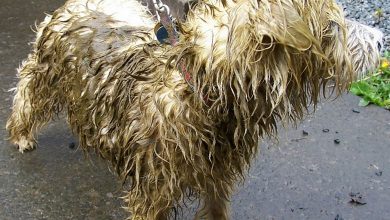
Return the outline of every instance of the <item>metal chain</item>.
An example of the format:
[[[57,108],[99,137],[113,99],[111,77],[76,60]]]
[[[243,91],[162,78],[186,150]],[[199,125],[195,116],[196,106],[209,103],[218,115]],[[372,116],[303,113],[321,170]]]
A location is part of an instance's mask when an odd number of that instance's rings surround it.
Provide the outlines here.
[[[160,13],[163,13],[168,15],[169,17],[170,15],[170,11],[169,7],[160,0],[153,0],[153,4],[156,11],[156,15],[159,22],[161,18],[160,17]]]

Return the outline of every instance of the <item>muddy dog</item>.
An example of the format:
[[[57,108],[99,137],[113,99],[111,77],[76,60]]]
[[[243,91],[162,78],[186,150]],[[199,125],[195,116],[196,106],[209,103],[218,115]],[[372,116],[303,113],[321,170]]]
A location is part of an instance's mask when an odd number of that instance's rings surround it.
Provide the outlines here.
[[[18,70],[19,82],[15,91],[13,110],[7,124],[11,142],[18,146],[21,153],[37,146],[34,134],[62,110],[66,111],[69,124],[79,139],[80,147],[87,151],[94,149],[105,159],[111,161],[120,177],[129,184],[124,198],[132,219],[165,219],[170,218],[184,197],[191,196],[201,199],[204,203],[195,218],[219,219],[229,219],[229,201],[236,182],[243,179],[252,159],[257,154],[260,138],[269,135],[275,135],[277,122],[300,121],[306,113],[309,105],[315,105],[323,88],[331,81],[335,86],[335,91],[345,91],[350,82],[376,66],[379,59],[380,32],[357,23],[345,20],[339,6],[332,0],[201,0],[190,9],[185,20],[177,25],[180,32],[179,42],[173,46],[157,42],[153,30],[157,22],[145,6],[134,0],[70,0],[48,17],[37,27],[37,38],[30,55]]]

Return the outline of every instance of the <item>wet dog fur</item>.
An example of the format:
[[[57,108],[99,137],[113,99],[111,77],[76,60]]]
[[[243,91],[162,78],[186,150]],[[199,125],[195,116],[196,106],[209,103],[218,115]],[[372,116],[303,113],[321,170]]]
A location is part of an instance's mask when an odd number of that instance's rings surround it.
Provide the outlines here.
[[[148,10],[135,0],[70,0],[48,17],[37,27],[37,37],[31,53],[18,70],[19,81],[15,93],[12,113],[7,123],[11,142],[18,146],[20,153],[32,149],[37,145],[34,135],[43,126],[63,110],[67,113],[69,123],[83,150],[97,150],[101,157],[110,161],[122,179],[127,180],[125,200],[132,219],[166,219],[173,215],[173,211],[187,195],[202,199],[203,205],[195,218],[220,219],[229,219],[229,201],[236,182],[243,179],[253,157],[257,154],[259,142],[263,136],[275,135],[277,122],[300,121],[307,112],[308,106],[316,104],[319,100],[318,96],[330,80],[334,84],[336,92],[345,90],[352,80],[362,76],[378,64],[381,33],[364,25],[345,20],[339,7],[334,1],[312,0],[261,0],[206,0],[197,2],[187,14],[186,20],[180,23],[180,42],[175,46],[163,45],[156,42],[153,31],[156,22]],[[179,66],[183,64],[192,77],[193,89],[184,79]]]

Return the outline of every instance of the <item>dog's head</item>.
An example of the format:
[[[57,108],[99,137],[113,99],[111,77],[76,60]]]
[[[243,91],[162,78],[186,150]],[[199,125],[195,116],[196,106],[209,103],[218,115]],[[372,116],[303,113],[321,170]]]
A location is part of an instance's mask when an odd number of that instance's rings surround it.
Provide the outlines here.
[[[347,24],[348,48],[350,52],[355,75],[356,73],[356,78],[359,79],[363,78],[366,74],[374,70],[378,67],[380,60],[380,52],[383,46],[383,33],[378,30],[354,21],[347,20],[346,23]]]
[[[364,34],[358,25],[346,23],[343,13],[335,1],[314,0],[310,1],[304,0],[206,0],[198,3],[189,13],[186,21],[183,25],[183,37],[180,54],[187,62],[190,71],[194,77],[196,90],[207,94],[213,104],[208,110],[217,111],[216,115],[234,108],[234,116],[243,123],[251,123],[254,119],[254,124],[263,121],[263,128],[275,125],[275,121],[280,118],[301,119],[310,103],[317,103],[319,95],[329,80],[333,81],[338,90],[346,89],[352,80],[356,78],[355,72],[361,73],[376,65],[379,55],[376,41],[381,38],[374,34],[377,38],[369,38],[370,34]],[[365,27],[364,33],[372,31]]]

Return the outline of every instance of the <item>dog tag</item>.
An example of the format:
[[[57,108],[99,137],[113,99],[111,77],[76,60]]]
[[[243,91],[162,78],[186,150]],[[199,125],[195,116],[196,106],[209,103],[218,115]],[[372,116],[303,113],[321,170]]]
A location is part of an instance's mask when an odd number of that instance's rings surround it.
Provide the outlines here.
[[[157,23],[154,29],[155,34],[158,40],[161,44],[169,44],[169,35],[167,30],[161,23]]]

